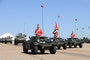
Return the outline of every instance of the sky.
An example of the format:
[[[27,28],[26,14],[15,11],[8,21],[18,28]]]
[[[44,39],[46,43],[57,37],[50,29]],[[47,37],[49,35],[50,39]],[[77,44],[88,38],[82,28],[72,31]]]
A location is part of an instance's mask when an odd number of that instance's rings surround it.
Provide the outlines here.
[[[87,28],[90,26],[90,0],[0,0],[0,35],[1,35],[8,32],[9,33],[10,33],[15,36],[18,34],[16,33],[22,33],[27,35],[28,36],[33,36],[35,35],[34,32],[37,27],[37,24],[39,24],[41,29],[42,29],[42,10],[41,6],[42,2],[44,5],[43,12],[43,16],[44,32],[43,30],[44,36],[50,37],[53,37],[53,34],[52,33],[54,29],[55,24],[55,20],[57,22],[59,29],[59,31],[57,31],[61,34],[59,34],[61,38],[69,38],[72,31],[76,34],[76,37],[80,38],[86,36],[84,37],[89,37],[90,39],[90,29]],[[58,18],[58,15],[60,15],[60,18]],[[77,27],[78,29],[78,31],[76,31],[76,29]],[[84,30],[81,29],[84,27]],[[77,19],[77,21],[74,20]],[[75,27],[76,25],[76,28]]]

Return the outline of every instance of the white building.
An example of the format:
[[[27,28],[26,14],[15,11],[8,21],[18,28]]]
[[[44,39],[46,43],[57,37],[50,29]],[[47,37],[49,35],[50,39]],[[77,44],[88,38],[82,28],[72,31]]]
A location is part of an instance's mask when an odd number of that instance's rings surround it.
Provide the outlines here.
[[[14,36],[9,33],[6,33],[2,35],[1,34],[0,38],[12,37],[12,41],[13,40],[16,38]]]

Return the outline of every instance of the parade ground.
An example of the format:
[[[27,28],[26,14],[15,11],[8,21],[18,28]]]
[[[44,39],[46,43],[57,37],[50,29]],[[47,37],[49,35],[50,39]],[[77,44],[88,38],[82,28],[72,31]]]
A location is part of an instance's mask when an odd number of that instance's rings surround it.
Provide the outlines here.
[[[56,54],[50,54],[48,50],[44,53],[46,54],[43,54],[39,53],[39,50],[38,53],[39,54],[33,55],[34,54],[30,53],[30,50],[28,54],[24,53],[23,54],[22,44],[20,44],[17,46],[10,44],[4,44],[0,43],[0,60],[90,60],[90,44],[86,44],[86,42],[83,46],[83,48],[78,48],[80,47],[76,48],[69,48],[66,50],[60,49],[62,50],[57,50]]]

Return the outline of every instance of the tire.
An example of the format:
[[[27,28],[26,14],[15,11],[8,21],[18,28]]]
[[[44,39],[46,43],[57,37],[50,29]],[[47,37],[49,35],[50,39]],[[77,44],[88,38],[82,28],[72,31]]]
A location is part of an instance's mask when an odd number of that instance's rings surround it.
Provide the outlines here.
[[[37,46],[33,46],[31,49],[31,51],[33,54],[37,54],[38,48]]]
[[[14,45],[18,45],[18,41],[17,43],[15,40]]]
[[[12,44],[12,42],[9,43]]]
[[[63,47],[64,50],[68,49],[67,48],[67,44],[64,44]]]
[[[72,44],[70,42],[69,44],[69,48],[72,48]]]
[[[58,46],[58,50],[59,49],[62,47]]]
[[[41,49],[40,51],[43,55],[45,51],[45,50]]]
[[[23,45],[23,51],[24,53],[28,53],[28,49],[26,49],[24,42]]]
[[[82,43],[80,43],[79,46],[81,49],[83,47]]]
[[[7,44],[6,40],[5,43],[6,44]]]
[[[56,52],[56,46],[52,46],[50,49],[50,53],[53,54],[57,53]]]
[[[77,48],[77,46],[78,45],[74,44],[74,48]]]

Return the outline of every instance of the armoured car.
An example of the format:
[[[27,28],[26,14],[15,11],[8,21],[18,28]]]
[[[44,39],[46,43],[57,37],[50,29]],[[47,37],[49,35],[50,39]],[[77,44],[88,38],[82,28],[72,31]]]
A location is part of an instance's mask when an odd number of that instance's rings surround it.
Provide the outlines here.
[[[12,37],[7,37],[5,38],[1,38],[0,41],[2,43],[6,43],[4,44],[11,43],[12,45]]]
[[[62,49],[67,49],[67,41],[65,39],[59,38],[50,38],[52,42],[55,41],[57,47],[59,50],[62,46],[64,48]]]
[[[77,47],[78,45],[81,49],[83,46],[83,41],[80,39],[76,38],[72,39],[73,38],[69,38],[67,39],[69,48],[72,48],[73,45],[76,49]]]
[[[16,37],[14,41],[14,45],[18,45],[18,43],[23,43],[26,39],[26,35],[21,33],[19,33]]]
[[[49,50],[51,54],[55,54],[56,52],[56,44],[54,40],[52,43],[52,40],[47,38],[48,37],[42,36],[44,37],[38,37],[34,36],[30,38],[30,40],[24,42],[23,45],[23,50],[26,54],[28,51],[28,50],[32,50],[30,51],[34,54],[37,54],[37,52],[39,49],[42,54],[43,52],[44,54],[45,50]]]

